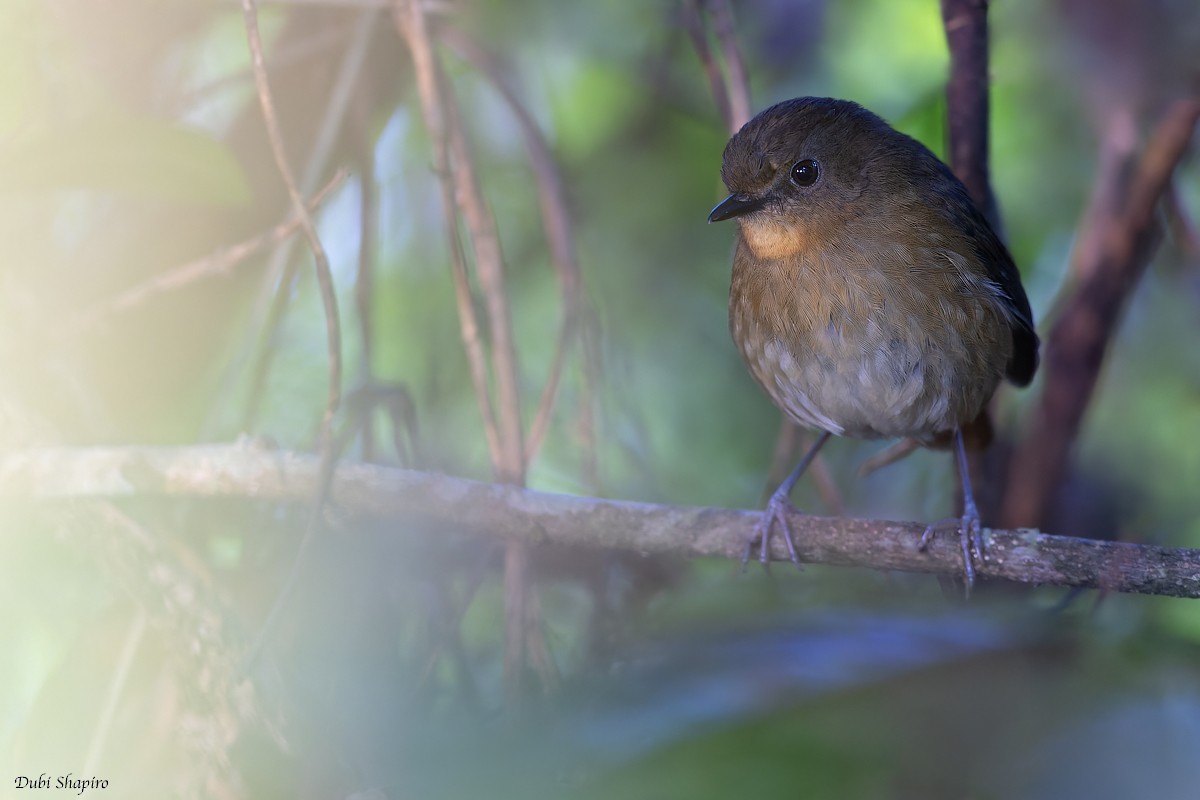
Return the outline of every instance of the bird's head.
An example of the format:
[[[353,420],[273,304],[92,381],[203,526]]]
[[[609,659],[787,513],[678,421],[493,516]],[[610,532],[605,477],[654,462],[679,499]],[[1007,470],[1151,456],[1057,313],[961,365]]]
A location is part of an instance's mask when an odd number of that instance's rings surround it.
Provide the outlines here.
[[[916,168],[923,146],[891,128],[883,119],[852,102],[827,98],[804,97],[782,102],[761,112],[733,136],[725,148],[721,173],[730,195],[710,212],[709,222],[736,218],[752,251],[761,257],[785,257],[834,237],[850,221],[880,211],[879,205],[906,181],[905,174]]]

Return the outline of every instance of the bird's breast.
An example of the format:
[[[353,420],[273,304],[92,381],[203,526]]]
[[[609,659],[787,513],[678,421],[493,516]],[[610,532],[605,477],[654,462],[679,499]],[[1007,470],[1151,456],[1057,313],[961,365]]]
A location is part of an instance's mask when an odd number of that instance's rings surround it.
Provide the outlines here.
[[[823,254],[794,255],[781,259],[762,259],[745,238],[740,238],[735,257],[730,299],[730,330],[749,369],[777,406],[801,425],[859,438],[928,437],[972,420],[994,392],[1006,364],[1008,330],[1001,315],[957,285],[957,278],[946,270],[871,258],[831,258]]]

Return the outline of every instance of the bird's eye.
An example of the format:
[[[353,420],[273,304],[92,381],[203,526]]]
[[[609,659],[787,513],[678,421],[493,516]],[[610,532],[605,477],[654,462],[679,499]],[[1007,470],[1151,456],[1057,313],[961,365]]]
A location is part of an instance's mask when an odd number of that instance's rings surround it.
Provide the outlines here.
[[[791,178],[793,182],[799,186],[809,186],[816,182],[819,176],[819,166],[816,160],[810,159],[803,159],[794,164],[791,171]]]

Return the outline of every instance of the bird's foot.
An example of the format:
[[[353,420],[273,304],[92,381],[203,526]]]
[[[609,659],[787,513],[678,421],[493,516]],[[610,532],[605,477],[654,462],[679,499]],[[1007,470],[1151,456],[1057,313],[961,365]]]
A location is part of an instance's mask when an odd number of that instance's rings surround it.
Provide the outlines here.
[[[786,495],[778,491],[772,495],[753,530],[753,535],[747,540],[741,563],[742,570],[745,570],[754,548],[755,542],[759,542],[759,560],[765,566],[769,565],[770,537],[773,526],[777,522],[783,534],[791,561],[799,568],[803,568],[797,554],[790,525],[787,516],[798,511],[788,500]]]
[[[918,548],[922,551],[926,550],[936,531],[952,524],[958,528],[963,558],[963,574],[965,585],[965,594],[969,596],[975,582],[976,576],[972,555],[972,547],[979,558],[983,559],[982,522],[976,508],[971,504],[960,518],[952,517],[929,524],[923,533]]]

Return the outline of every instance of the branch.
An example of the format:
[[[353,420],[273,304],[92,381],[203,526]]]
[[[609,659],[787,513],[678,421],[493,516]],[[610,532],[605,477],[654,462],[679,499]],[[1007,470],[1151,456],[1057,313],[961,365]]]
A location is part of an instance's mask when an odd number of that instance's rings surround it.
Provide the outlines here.
[[[731,9],[725,0],[691,0],[684,5],[682,21],[708,78],[718,113],[731,135],[737,132],[750,118],[750,96],[745,64],[738,46]],[[713,29],[719,51],[715,54],[709,44],[709,26]]]
[[[749,82],[744,60],[737,41],[732,9],[729,0],[709,0],[709,13],[717,42],[726,66],[726,86],[729,108],[729,126],[731,134],[735,132],[751,118]]]
[[[442,40],[490,81],[513,114],[522,132],[539,196],[539,205],[552,264],[558,275],[562,301],[562,309],[556,344],[548,374],[524,447],[526,469],[531,464],[547,432],[568,351],[577,335],[587,336],[590,327],[576,318],[588,310],[578,260],[564,182],[549,145],[532,115],[524,105],[500,59],[462,31],[448,27],[441,35]],[[590,390],[585,386],[583,403],[593,402]],[[586,342],[582,354],[585,359],[591,357]]]
[[[628,550],[646,554],[739,559],[758,512],[718,508],[667,506],[537,492],[503,484],[489,484],[440,475],[358,463],[342,463],[337,470],[331,492],[331,504],[350,516],[404,521],[398,530],[443,532],[448,524],[465,533],[530,543]],[[19,451],[0,458],[0,503],[137,497],[236,498],[297,503],[309,501],[318,482],[319,458],[243,445],[180,448],[121,447],[109,448],[54,448]],[[977,566],[980,576],[1023,583],[1200,598],[1200,551],[1049,535],[1030,529],[984,531],[985,557]],[[796,514],[789,520],[795,533],[797,552],[805,562],[958,576],[962,569],[956,537],[937,537],[924,553],[916,547],[925,526],[921,523],[820,517]],[[772,558],[782,561],[789,559],[783,541],[773,540]]]
[[[257,15],[255,0],[242,0],[243,17],[259,101],[273,157],[313,257],[317,283],[325,316],[329,371],[326,405],[321,419],[318,448],[320,455],[319,477],[313,488],[310,513],[289,574],[264,622],[250,657],[252,662],[273,631],[274,622],[289,598],[304,559],[315,537],[317,522],[323,511],[334,469],[336,457],[333,429],[333,421],[341,400],[342,365],[340,320],[330,262],[289,165],[270,87]]]
[[[499,236],[493,213],[484,198],[478,172],[450,85],[443,78],[433,50],[423,10],[417,0],[396,0],[394,19],[413,59],[427,129],[434,142],[438,166],[450,171],[441,173],[444,195],[452,189],[473,250],[474,263],[487,314],[490,334],[492,375],[495,388],[494,416],[497,436],[490,451],[497,480],[523,486],[526,473],[516,345]],[[528,556],[522,543],[511,539],[505,549],[505,691],[510,700],[518,701],[522,693],[529,614],[528,591]],[[447,199],[442,200],[448,211],[447,224],[453,232],[455,217]]]
[[[159,294],[181,289],[208,277],[229,275],[241,262],[265,247],[279,243],[291,236],[301,225],[300,216],[293,213],[291,217],[263,233],[168,270],[125,290],[113,297],[95,304],[84,311],[70,324],[69,331],[75,335],[86,333],[101,320],[111,315],[128,311],[145,303]],[[315,211],[333,189],[339,186],[347,174],[340,169],[327,183],[308,200],[307,207],[310,212]]]
[[[458,227],[458,213],[448,145],[447,121],[440,84],[442,77],[429,42],[425,18],[415,3],[404,3],[395,1],[393,19],[408,47],[413,64],[417,91],[426,130],[430,140],[434,169],[440,188],[441,206],[448,238],[451,271],[459,317],[461,335],[480,412],[493,469],[497,473],[500,468],[499,454],[502,448],[498,426],[490,395],[487,363]]]
[[[1200,98],[1178,99],[1162,116],[1139,157],[1132,153],[1112,166],[1119,172],[1098,179],[1107,197],[1095,198],[1077,244],[1073,268],[1079,280],[1072,293],[1063,302],[1057,319],[1046,341],[1043,391],[1029,431],[1009,465],[1009,488],[1001,518],[1007,525],[1027,524],[1041,519],[1064,475],[1070,450],[1078,434],[1126,300],[1143,274],[1157,243],[1159,203],[1169,188],[1174,169],[1186,153],[1200,117]]]
[[[996,231],[1001,231],[998,209],[989,178],[989,104],[987,0],[942,0],[941,8],[950,56],[950,73],[947,85],[947,114],[951,168],[966,187],[972,199]]]
[[[270,89],[261,37],[259,30],[255,0],[242,0],[243,16],[259,100],[271,150],[307,243],[313,255],[318,286],[325,314],[329,375],[326,406],[321,423],[321,450],[327,459],[331,459],[330,452],[333,419],[340,401],[342,364],[340,324],[332,274],[328,258],[287,160],[281,130]]]

